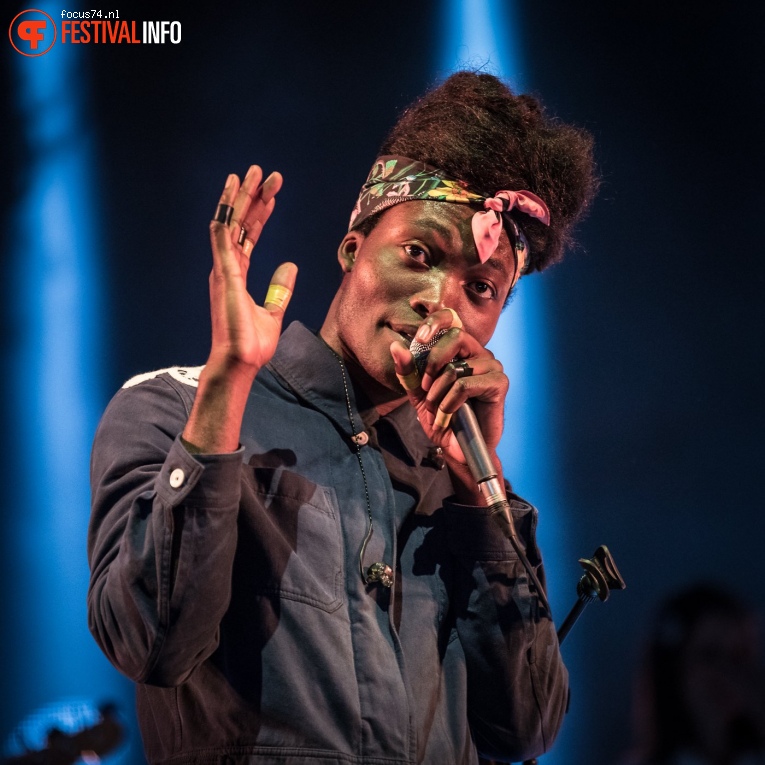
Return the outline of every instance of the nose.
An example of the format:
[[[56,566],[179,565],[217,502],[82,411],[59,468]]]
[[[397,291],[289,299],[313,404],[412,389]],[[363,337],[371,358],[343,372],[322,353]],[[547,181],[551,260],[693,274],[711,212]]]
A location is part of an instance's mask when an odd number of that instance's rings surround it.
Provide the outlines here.
[[[418,289],[410,298],[410,306],[420,317],[425,318],[436,311],[448,307],[457,309],[462,290],[458,280],[451,275],[433,270],[428,273],[427,281],[420,285]]]

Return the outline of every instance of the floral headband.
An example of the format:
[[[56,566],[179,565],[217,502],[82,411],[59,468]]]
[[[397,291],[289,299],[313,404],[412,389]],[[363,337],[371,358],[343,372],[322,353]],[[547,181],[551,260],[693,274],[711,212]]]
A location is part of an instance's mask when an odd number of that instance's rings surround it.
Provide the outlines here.
[[[402,202],[417,200],[441,201],[468,204],[484,208],[475,213],[472,219],[473,234],[479,259],[483,263],[495,252],[505,220],[516,257],[515,284],[527,265],[528,243],[520,227],[507,213],[515,208],[549,225],[550,215],[547,205],[536,195],[528,191],[500,190],[492,197],[468,190],[466,182],[448,179],[444,172],[424,163],[404,157],[390,155],[380,157],[376,160],[361,191],[350,219],[349,230],[371,215]]]

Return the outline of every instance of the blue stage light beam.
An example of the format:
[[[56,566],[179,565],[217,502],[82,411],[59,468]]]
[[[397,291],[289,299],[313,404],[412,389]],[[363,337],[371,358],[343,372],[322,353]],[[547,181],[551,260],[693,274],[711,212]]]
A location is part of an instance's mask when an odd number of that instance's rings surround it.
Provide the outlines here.
[[[575,560],[593,551],[573,551],[568,543],[570,519],[565,513],[564,490],[557,472],[558,453],[555,420],[555,405],[551,398],[550,386],[552,361],[550,349],[552,328],[548,324],[546,306],[548,299],[544,277],[537,274],[520,280],[513,299],[502,315],[490,347],[503,364],[511,385],[506,403],[505,432],[499,450],[506,476],[515,490],[541,509],[537,537],[545,558],[550,603],[559,626],[575,600],[575,586],[580,573]],[[517,92],[523,92],[528,86],[529,75],[525,73],[519,42],[523,39],[514,0],[449,0],[443,4],[443,33],[439,58],[439,74],[445,77],[459,69],[479,70],[499,76]],[[541,758],[542,765],[570,765],[578,761],[576,734],[578,712],[571,713],[553,750]],[[574,704],[582,704],[585,690],[577,686],[578,662],[573,646],[566,644],[563,653],[572,678]]]
[[[4,585],[6,604],[12,616],[12,661],[6,662],[6,686],[10,691],[3,714],[6,721],[67,696],[80,695],[99,703],[114,701],[127,718],[133,715],[132,687],[104,659],[88,631],[85,602],[88,574],[85,546],[89,513],[89,452],[97,421],[105,403],[103,372],[105,365],[104,287],[100,264],[103,257],[93,121],[88,117],[85,95],[88,79],[78,46],[57,45],[40,57],[13,57],[16,104],[25,139],[25,162],[17,185],[23,191],[11,215],[10,278],[4,289],[14,334],[8,341],[13,405],[9,414],[11,439],[19,465],[10,492],[15,499],[13,511],[3,521],[14,544],[5,546],[16,578]],[[35,6],[55,17],[61,7],[45,3]]]

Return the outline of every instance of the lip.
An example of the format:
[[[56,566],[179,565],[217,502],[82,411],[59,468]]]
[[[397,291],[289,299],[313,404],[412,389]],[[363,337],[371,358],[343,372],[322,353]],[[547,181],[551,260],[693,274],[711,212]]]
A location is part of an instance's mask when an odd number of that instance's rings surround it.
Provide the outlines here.
[[[410,345],[420,325],[400,324],[387,324],[386,326],[392,331],[396,333],[409,345]]]

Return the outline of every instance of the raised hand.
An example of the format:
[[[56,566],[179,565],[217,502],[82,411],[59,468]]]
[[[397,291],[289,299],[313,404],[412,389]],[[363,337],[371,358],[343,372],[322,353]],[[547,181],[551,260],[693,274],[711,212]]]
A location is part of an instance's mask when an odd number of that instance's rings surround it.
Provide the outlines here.
[[[274,354],[281,330],[283,317],[295,284],[297,268],[293,263],[283,263],[276,269],[263,305],[258,305],[249,294],[246,283],[252,252],[275,205],[275,197],[282,185],[282,175],[273,172],[263,183],[261,167],[253,164],[241,184],[237,175],[229,175],[213,220],[210,224],[213,266],[210,276],[210,304],[212,324],[212,346],[208,361],[200,376],[199,387],[189,419],[182,435],[187,448],[193,452],[222,453],[238,449],[243,414],[252,383],[258,371]]]
[[[252,253],[265,224],[274,209],[275,197],[282,185],[282,175],[273,172],[263,183],[261,167],[252,165],[240,187],[237,175],[230,175],[220,198],[219,213],[209,226],[214,264],[210,276],[210,295],[212,326],[212,348],[209,362],[255,374],[273,355],[281,330],[283,316],[294,286],[297,268],[293,263],[284,263],[278,267],[271,280],[272,287],[263,306],[259,306],[247,291],[246,279]],[[230,223],[225,222],[226,205],[230,207]]]

